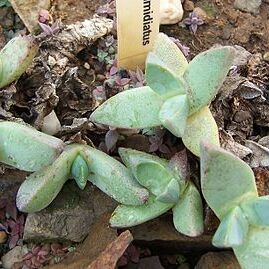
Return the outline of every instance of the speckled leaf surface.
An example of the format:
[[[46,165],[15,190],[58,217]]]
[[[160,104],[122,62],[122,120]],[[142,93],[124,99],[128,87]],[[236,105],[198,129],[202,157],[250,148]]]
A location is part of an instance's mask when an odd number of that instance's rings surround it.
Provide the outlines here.
[[[181,51],[173,41],[166,35],[160,32],[156,38],[154,46],[153,51],[166,65],[172,72],[178,76],[182,76],[187,68],[188,64],[187,60]]]
[[[182,138],[184,144],[191,152],[197,156],[200,156],[200,143],[204,140],[210,143],[215,145],[219,145],[219,141],[218,128],[216,123],[208,107],[205,107],[200,110],[188,118],[187,123],[184,134]]]
[[[242,202],[248,200],[253,199],[257,197],[257,192],[254,175],[250,167],[243,161],[234,155],[216,146],[208,144],[207,142],[203,142],[201,146],[201,184],[204,197],[208,204],[215,213],[221,219],[231,210]]]
[[[122,228],[135,226],[155,218],[163,214],[172,208],[173,204],[161,203],[163,202],[156,201],[156,197],[152,195],[151,194],[149,201],[145,204],[141,206],[133,206],[121,205],[116,208],[116,209],[113,213],[110,220],[110,225],[113,227]]]
[[[36,171],[47,165],[51,164],[60,154],[63,150],[65,146],[63,142],[59,139],[55,137],[40,132],[33,128],[20,124],[13,122],[9,122],[5,121],[0,123],[0,162],[4,163],[25,171]]]
[[[232,64],[234,58],[235,52],[233,48],[229,46],[222,46],[224,47],[219,47],[208,50],[199,54],[190,62],[186,71],[184,74],[184,78],[188,84],[188,90],[190,102],[190,112],[195,113],[203,107],[208,105],[216,95],[220,87],[224,81],[227,74]]]
[[[183,194],[183,195],[177,203],[173,208],[173,220],[175,228],[181,233],[192,237],[197,236],[202,234],[204,229],[203,218],[203,206],[199,191],[196,188],[191,182],[189,184]]]
[[[54,199],[60,191],[65,183],[68,179],[70,175],[71,165],[81,149],[80,146],[71,145],[66,147],[65,151],[54,161],[52,165],[46,167],[30,175],[21,185],[17,194],[16,201],[17,206],[20,211],[30,213],[36,212],[41,210],[49,205]]]
[[[123,128],[137,128],[139,129],[157,126],[161,125],[158,115],[163,102],[160,96],[148,87],[146,86],[144,87],[127,90],[116,95],[112,97],[105,102],[100,106],[91,114],[90,119],[97,123],[105,124],[111,126]]]
[[[0,88],[4,87],[16,80],[23,74],[30,65],[38,51],[39,47],[34,37],[30,36],[17,36],[10,40],[6,45],[0,52],[0,61],[2,64],[2,71],[0,74]]]
[[[164,62],[157,56],[154,53],[150,52],[147,57],[146,62],[146,70],[145,74],[147,85],[154,91],[165,99],[172,97],[176,95],[185,93],[185,89],[184,82],[181,78],[177,76],[168,69]]]
[[[233,248],[233,249],[240,264],[243,269],[263,269],[268,268],[269,262],[269,252],[268,254],[269,246],[269,228],[260,228],[251,226],[249,230],[248,237],[246,243],[239,247]]]
[[[147,200],[149,195],[147,190],[140,185],[138,183],[127,168],[121,163],[103,152],[88,146],[84,146],[82,151],[80,152],[81,156],[85,159],[88,164],[90,174],[88,180],[90,181],[100,189],[108,195],[120,203],[128,205],[139,205],[144,204]]]

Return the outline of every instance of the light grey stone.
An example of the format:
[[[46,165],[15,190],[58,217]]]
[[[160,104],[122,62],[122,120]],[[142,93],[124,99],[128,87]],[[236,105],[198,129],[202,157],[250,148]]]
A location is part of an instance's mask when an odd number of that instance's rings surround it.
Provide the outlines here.
[[[240,10],[242,11],[249,12],[254,14],[258,14],[259,12],[259,8],[261,4],[262,0],[235,0],[234,5],[235,8]]]
[[[2,266],[5,269],[12,269],[13,265],[18,262],[20,262],[23,260],[23,256],[28,253],[28,251],[27,246],[17,246],[8,252],[1,258]]]

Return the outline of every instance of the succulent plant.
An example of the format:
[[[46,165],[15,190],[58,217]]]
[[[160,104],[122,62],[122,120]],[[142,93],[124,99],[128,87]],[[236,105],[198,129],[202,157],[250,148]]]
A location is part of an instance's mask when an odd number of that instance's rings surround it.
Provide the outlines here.
[[[0,88],[4,87],[16,80],[22,75],[32,62],[34,58],[38,51],[38,45],[34,37],[29,35],[30,36],[21,36],[15,37],[7,43],[5,47],[0,51]]]
[[[132,172],[137,181],[150,192],[150,199],[143,205],[134,206],[123,204],[118,206],[112,215],[110,222],[111,226],[119,228],[134,226],[155,218],[172,209],[173,213],[173,220],[175,228],[180,232],[189,236],[195,236],[200,235],[203,231],[203,208],[200,195],[194,184],[184,178],[181,171],[181,167],[173,165],[166,160],[140,151],[130,149],[120,148],[119,153],[124,163]]]
[[[266,253],[269,247],[269,196],[258,197],[254,175],[250,167],[242,160],[230,153],[216,146],[203,142],[201,146],[201,180],[202,190],[205,200],[221,221],[221,222],[213,238],[213,245],[220,247],[232,247],[243,269],[260,269],[268,267],[269,257]]]
[[[204,24],[204,22],[195,12],[191,12],[191,14],[190,12],[188,18],[184,19],[184,21],[183,21],[185,25],[189,26],[190,30],[195,34],[197,30],[200,25]]]
[[[0,122],[0,161],[26,171],[35,171],[23,182],[18,191],[16,201],[18,209],[23,212],[33,212],[41,210],[50,204],[60,191],[66,181],[70,178],[74,178],[79,187],[83,189],[89,180],[104,192],[119,202],[130,205],[140,205],[145,203],[148,199],[148,191],[139,185],[129,171],[123,164],[104,153],[89,146],[76,144],[66,145],[59,139],[40,132],[30,127],[16,123],[3,121],[5,122]]]
[[[218,91],[224,80],[232,63],[234,56],[234,49],[228,46],[213,48],[196,56],[189,64],[183,54],[169,37],[161,33],[157,38],[152,52],[149,53],[146,62],[146,78],[147,86],[127,90],[116,95],[106,101],[93,112],[90,117],[93,122],[104,124],[114,127],[143,129],[162,125],[176,136],[181,137],[187,148],[195,154],[199,156],[200,146],[200,142],[202,138],[207,140],[214,144],[219,144],[218,131],[217,126],[211,113],[208,106]]]

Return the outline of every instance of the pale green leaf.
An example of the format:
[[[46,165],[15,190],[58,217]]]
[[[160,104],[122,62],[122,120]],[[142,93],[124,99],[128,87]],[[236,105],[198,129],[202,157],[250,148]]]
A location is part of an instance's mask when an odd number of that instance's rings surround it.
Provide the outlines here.
[[[246,201],[257,197],[257,191],[253,172],[249,166],[243,161],[234,155],[220,148],[220,147],[203,142],[201,146],[201,184],[204,197],[207,203],[219,218],[221,219],[235,207]]]
[[[185,93],[185,88],[183,80],[178,77],[168,69],[164,62],[161,61],[155,54],[150,52],[147,57],[146,62],[146,75],[145,73],[147,85],[154,91],[165,99],[172,97],[176,95]]]
[[[85,161],[81,155],[78,155],[75,159],[72,165],[71,170],[71,174],[72,176],[75,180],[80,189],[84,189],[87,183],[89,175],[89,170],[87,162]]]
[[[100,106],[91,114],[90,119],[94,122],[116,127],[123,128],[135,128],[140,129],[149,127],[160,126],[161,124],[158,117],[160,109],[163,103],[161,97],[148,87],[144,87],[127,90],[116,95],[112,97],[105,102]]]
[[[235,52],[234,47],[226,46],[211,49],[197,55],[189,64],[184,76],[185,79],[188,84],[188,90],[190,102],[190,112],[194,113],[210,103],[217,93],[220,87],[224,81],[227,74],[232,64],[234,58]]]
[[[113,227],[121,228],[130,227],[138,225],[155,218],[163,214],[172,208],[173,204],[169,204],[160,202],[156,200],[155,196],[151,195],[148,202],[146,204],[139,206],[133,206],[121,205],[116,208],[112,215],[110,219],[110,225]]]
[[[200,142],[203,140],[207,141],[212,144],[219,145],[219,139],[218,128],[214,119],[208,107],[205,107],[200,110],[188,118],[187,123],[184,134],[182,137],[182,140],[184,144],[191,152],[197,156],[200,156]]]
[[[192,237],[197,236],[202,234],[204,229],[203,220],[203,206],[199,191],[196,188],[191,182],[184,192],[184,193],[177,203],[173,208],[173,220],[175,228],[181,233]]]
[[[180,187],[179,183],[177,179],[173,178],[168,184],[163,192],[159,195],[158,195],[156,199],[164,203],[172,203],[176,204],[179,199],[180,195]]]
[[[162,106],[159,114],[159,118],[163,126],[167,129],[173,134],[178,137],[182,137],[184,133],[186,127],[188,114],[189,110],[188,100],[186,95],[177,95],[177,96],[170,98],[164,102]]]
[[[81,147],[72,145],[66,147],[65,151],[54,161],[52,165],[46,167],[30,175],[21,185],[17,194],[16,201],[17,206],[20,211],[30,213],[36,212],[41,210],[48,206],[55,198],[62,188],[64,184],[68,179],[70,175],[71,166],[74,160],[79,153]]]
[[[34,58],[38,51],[38,45],[34,37],[30,36],[17,36],[10,40],[6,45],[0,52],[0,60],[2,63],[2,74],[0,77],[0,88],[6,86],[20,77],[26,70],[32,62]]]
[[[241,207],[244,213],[247,217],[250,224],[257,226],[269,226],[269,197],[268,195],[266,196],[258,197],[258,198],[245,202],[241,204]]]
[[[128,205],[139,205],[144,204],[147,200],[149,195],[147,190],[138,184],[138,183],[127,168],[123,164],[106,154],[98,150],[88,146],[83,146],[83,150],[79,151],[81,155],[87,163],[89,168],[90,175],[88,180],[90,181],[100,189],[108,195],[120,203]]]
[[[213,238],[212,242],[214,246],[221,248],[226,248],[240,246],[246,241],[249,227],[248,221],[240,207],[236,207],[224,217],[219,226]]]
[[[188,64],[187,60],[184,55],[174,42],[166,35],[162,33],[159,33],[156,38],[155,41],[153,51],[166,65],[168,68],[178,76],[182,76],[187,68]]]
[[[51,164],[60,154],[63,150],[65,145],[61,140],[55,137],[40,132],[33,128],[18,123],[12,122],[4,121],[0,123],[0,162],[4,163],[25,171],[36,171],[47,165]]]
[[[233,249],[240,264],[243,269],[264,269],[268,268],[269,262],[269,252],[268,254],[269,246],[269,227],[265,228],[250,226],[247,239],[245,243],[241,246],[234,248]]]

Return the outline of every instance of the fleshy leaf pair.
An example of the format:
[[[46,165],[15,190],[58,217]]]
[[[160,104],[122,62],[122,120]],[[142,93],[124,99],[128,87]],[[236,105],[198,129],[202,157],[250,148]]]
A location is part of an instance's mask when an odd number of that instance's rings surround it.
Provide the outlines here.
[[[232,247],[239,261],[243,268],[268,268],[269,256],[265,253],[269,247],[269,196],[258,197],[254,175],[250,167],[244,162],[232,154],[216,146],[206,143],[202,143],[201,150],[201,178],[202,190],[204,197],[208,204],[219,218],[222,221],[213,238],[213,244],[218,247]]]
[[[4,121],[0,123],[0,161],[25,171],[34,172],[22,184],[19,189],[17,196],[17,205],[20,210],[24,212],[34,212],[39,211],[50,204],[60,191],[66,181],[70,178],[74,178],[80,188],[84,188],[88,180],[94,184],[104,192],[119,202],[130,205],[142,205],[148,200],[149,194],[147,190],[138,184],[127,168],[123,164],[106,154],[89,146],[74,144],[67,146],[59,139],[45,134],[25,125]]]
[[[30,36],[21,36],[15,37],[9,41],[6,45],[0,52],[0,88],[4,87],[16,80],[23,74],[32,62],[34,58],[38,51],[38,45],[34,37],[29,35]]]
[[[170,167],[168,161],[146,153],[130,149],[119,148],[119,153],[124,163],[132,172],[137,181],[143,186],[149,190],[150,194],[150,198],[144,205],[136,206],[125,205],[125,204],[118,206],[112,215],[110,222],[111,226],[120,228],[121,227],[131,227],[145,222],[161,215],[171,209],[173,212],[173,220],[175,228],[180,232],[189,236],[195,236],[200,235],[203,231],[203,208],[201,198],[199,192],[192,183],[181,178],[177,170]]]
[[[95,122],[121,128],[135,128],[140,129],[162,125],[176,136],[182,138],[185,145],[189,149],[195,154],[199,156],[200,144],[201,138],[206,139],[213,144],[219,144],[218,131],[217,126],[211,113],[208,106],[218,91],[224,80],[232,63],[234,56],[234,49],[228,46],[213,48],[196,56],[189,64],[182,53],[168,36],[162,34],[158,34],[153,51],[149,53],[146,62],[146,78],[147,86],[128,90],[120,93],[112,97],[94,111],[91,116],[91,120]]]

